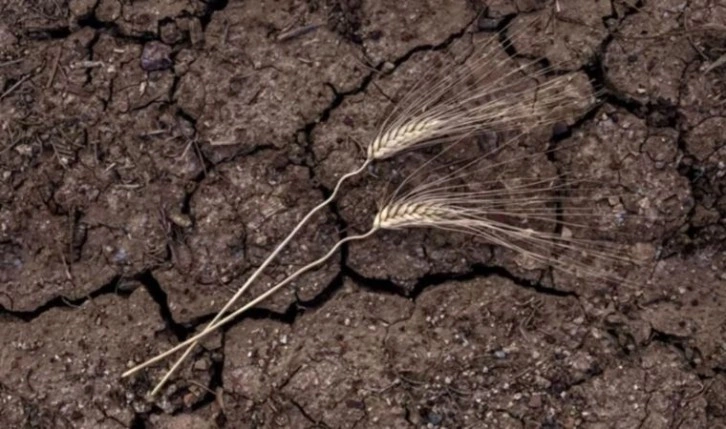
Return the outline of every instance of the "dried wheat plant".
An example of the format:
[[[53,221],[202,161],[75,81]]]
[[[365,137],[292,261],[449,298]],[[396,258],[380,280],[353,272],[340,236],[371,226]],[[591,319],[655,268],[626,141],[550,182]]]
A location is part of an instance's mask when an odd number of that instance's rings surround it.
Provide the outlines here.
[[[431,161],[440,155],[425,162],[403,181],[377,212],[368,231],[341,239],[322,257],[302,267],[237,310],[211,324],[204,330],[143,364],[147,366],[195,343],[263,301],[307,272],[321,265],[336,253],[346,243],[366,239],[383,230],[402,230],[414,228],[430,228],[471,235],[489,244],[501,247],[559,271],[581,278],[603,281],[630,282],[616,273],[618,268],[634,268],[645,262],[628,255],[629,246],[608,241],[579,238],[572,231],[591,231],[593,227],[589,220],[593,218],[611,218],[616,224],[619,213],[600,213],[595,209],[583,207],[581,203],[590,202],[587,184],[584,180],[566,181],[561,173],[539,172],[529,176],[506,177],[510,171],[516,171],[542,160],[543,152],[539,151],[526,155],[492,162],[490,157],[529,138],[525,135],[519,135],[469,162],[446,163],[434,169]],[[600,194],[599,198],[606,199],[610,196]],[[507,168],[517,163],[519,168]]]
[[[201,334],[181,343],[189,346],[154,389],[152,395],[156,394],[173,373],[192,351],[198,339],[230,320],[230,316],[222,318],[249,287],[312,217],[335,199],[345,181],[365,171],[372,162],[389,158],[404,152],[432,145],[457,141],[482,129],[500,132],[516,130],[532,130],[563,121],[570,122],[591,108],[596,102],[596,95],[581,88],[582,81],[571,76],[554,73],[555,66],[543,66],[543,59],[523,59],[509,54],[506,48],[518,40],[521,34],[511,34],[503,38],[498,34],[482,43],[473,43],[467,59],[452,64],[419,80],[396,105],[379,128],[377,135],[369,144],[365,159],[359,167],[341,176],[326,199],[311,209],[253,273],[218,313]],[[367,234],[347,238],[338,243],[319,261],[323,261],[333,254],[346,242],[370,236],[377,230],[393,226],[391,215],[412,214],[410,207],[405,209],[390,207],[387,211],[379,213],[377,226]],[[183,346],[179,345],[173,349],[155,357],[125,372],[122,376],[126,377],[162,359]],[[277,285],[269,292],[239,310],[243,311],[281,287]],[[307,269],[296,272],[281,284],[287,284]],[[547,240],[546,236],[534,236],[538,240]]]

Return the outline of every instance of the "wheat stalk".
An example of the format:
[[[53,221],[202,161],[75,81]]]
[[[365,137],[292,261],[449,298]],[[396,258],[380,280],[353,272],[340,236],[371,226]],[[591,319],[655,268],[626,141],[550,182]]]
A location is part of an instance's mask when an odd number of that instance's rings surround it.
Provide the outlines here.
[[[573,183],[563,184],[561,176],[527,179],[519,178],[519,185],[503,190],[493,187],[496,181],[471,180],[469,176],[481,167],[474,161],[439,178],[429,178],[402,195],[400,186],[392,195],[387,203],[377,211],[370,229],[362,234],[350,236],[340,240],[322,257],[302,267],[281,282],[275,285],[240,308],[212,324],[208,328],[148,361],[146,365],[152,364],[201,339],[230,322],[312,269],[322,264],[335,254],[345,243],[366,239],[383,230],[397,230],[415,228],[433,228],[476,236],[485,239],[488,243],[506,248],[537,261],[545,263],[562,272],[588,278],[626,281],[618,276],[591,268],[584,262],[588,257],[611,264],[639,265],[639,261],[626,256],[622,248],[603,241],[574,238],[563,233],[556,233],[547,227],[557,224],[575,227],[591,228],[584,222],[557,220],[557,214],[574,220],[591,218],[599,215],[590,209],[546,208],[549,203],[564,203],[582,198],[559,195],[561,191],[569,188]],[[534,226],[524,227],[518,224],[520,220],[543,221],[544,229]],[[552,253],[574,251],[579,257],[561,259]],[[485,166],[491,169],[501,169],[513,161],[509,160]],[[412,174],[429,173],[431,168],[419,168]],[[516,159],[527,161],[542,152]],[[422,167],[430,167],[430,159]],[[410,175],[403,183],[412,180]],[[454,186],[450,182],[461,182]]]
[[[463,65],[454,65],[443,70],[443,77],[437,80],[423,79],[408,93],[384,122],[368,148],[366,158],[360,167],[342,176],[337,182],[328,198],[310,210],[252,274],[217,314],[202,333],[207,334],[222,321],[225,314],[311,218],[335,199],[345,181],[363,172],[373,162],[428,145],[454,141],[483,128],[499,131],[540,127],[577,116],[593,106],[595,97],[583,97],[576,92],[569,76],[550,76],[552,68],[546,67],[528,75],[525,71],[539,62],[531,61],[523,65],[511,58],[497,42],[492,41],[483,47],[483,52],[472,54],[476,59]],[[191,352],[198,341],[188,340],[181,344],[191,344],[151,392],[152,396],[156,394]],[[127,377],[167,356],[168,352],[127,370],[121,377]],[[346,239],[345,241],[361,239],[366,234]],[[544,79],[544,84],[537,80]]]

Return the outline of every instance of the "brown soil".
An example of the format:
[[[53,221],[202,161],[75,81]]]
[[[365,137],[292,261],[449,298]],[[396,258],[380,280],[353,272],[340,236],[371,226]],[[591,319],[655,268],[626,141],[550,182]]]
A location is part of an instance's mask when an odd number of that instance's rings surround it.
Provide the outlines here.
[[[213,0],[7,0],[0,3],[0,327],[0,427],[12,428],[241,428],[263,427],[620,428],[726,428],[726,6],[716,0],[509,1],[429,0],[390,2],[379,0],[239,1]],[[428,231],[384,234],[348,247],[322,267],[207,341],[155,401],[144,396],[165,368],[161,365],[126,381],[119,374],[200,329],[305,212],[328,195],[337,177],[362,162],[358,144],[369,141],[389,105],[416,77],[458,55],[456,50],[507,25],[528,32],[515,50],[524,55],[544,55],[557,69],[606,89],[602,105],[555,138],[568,148],[555,158],[535,161],[541,169],[555,163],[577,177],[595,178],[605,191],[619,192],[623,212],[642,215],[625,219],[618,233],[659,260],[651,269],[626,274],[627,282],[582,281],[523,264],[514,255],[466,237]],[[405,158],[373,166],[370,173],[350,182],[338,202],[316,217],[252,288],[254,294],[329,248],[341,234],[365,230],[387,174],[405,167]]]

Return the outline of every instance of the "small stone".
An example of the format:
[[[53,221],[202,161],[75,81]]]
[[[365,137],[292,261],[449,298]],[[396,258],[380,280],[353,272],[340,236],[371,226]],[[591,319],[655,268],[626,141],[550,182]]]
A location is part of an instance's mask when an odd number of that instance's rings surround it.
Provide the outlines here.
[[[385,74],[386,73],[388,73],[394,70],[395,69],[395,65],[393,63],[389,62],[385,62],[382,66],[381,68],[381,72]]]
[[[206,359],[201,359],[195,362],[194,361],[193,369],[196,370],[200,371],[204,371],[208,370],[210,366],[210,362]]]
[[[172,50],[170,46],[157,41],[153,41],[146,44],[144,47],[141,58],[141,66],[144,71],[157,71],[171,68],[173,64],[171,57]]]
[[[170,212],[168,215],[169,219],[175,224],[183,228],[188,228],[192,226],[193,222],[189,216],[180,212]]]
[[[194,403],[197,396],[191,393],[187,393],[183,398],[183,401],[186,408],[190,408]]]
[[[439,414],[431,412],[427,414],[427,421],[428,419],[429,423],[435,426],[439,426],[442,422],[443,421],[443,417]]]
[[[536,376],[535,379],[535,385],[540,388],[545,389],[546,389],[550,388],[552,384],[550,381],[545,378],[541,376]]]
[[[30,145],[26,144],[19,144],[21,145],[17,145],[14,149],[17,153],[21,155],[28,156],[32,155],[33,151],[32,147]]]

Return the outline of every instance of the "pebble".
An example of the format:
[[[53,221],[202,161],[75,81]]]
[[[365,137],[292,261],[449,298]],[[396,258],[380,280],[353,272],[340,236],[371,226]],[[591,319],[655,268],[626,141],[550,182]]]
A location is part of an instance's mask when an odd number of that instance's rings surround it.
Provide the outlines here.
[[[201,360],[196,361],[193,366],[194,370],[203,371],[207,371],[210,367],[210,362],[206,359],[199,359]]]
[[[169,69],[173,66],[173,62],[171,58],[172,48],[167,45],[157,41],[153,41],[146,44],[143,49],[141,57],[141,66],[144,71],[156,71]]]
[[[180,212],[170,212],[168,215],[169,219],[175,224],[183,228],[188,228],[192,226],[193,222],[189,216]]]
[[[430,412],[427,416],[427,418],[430,424],[434,426],[439,426],[442,422],[444,417],[436,413]]]

